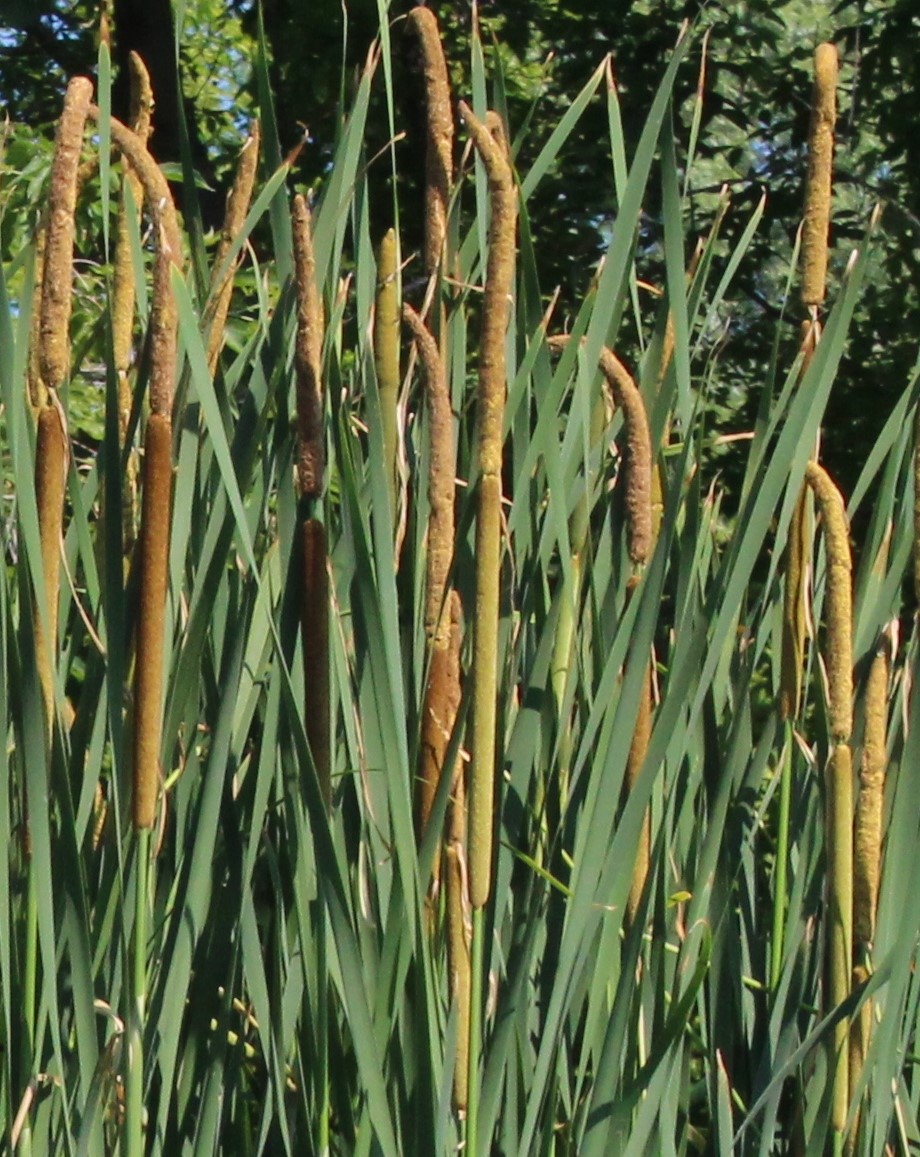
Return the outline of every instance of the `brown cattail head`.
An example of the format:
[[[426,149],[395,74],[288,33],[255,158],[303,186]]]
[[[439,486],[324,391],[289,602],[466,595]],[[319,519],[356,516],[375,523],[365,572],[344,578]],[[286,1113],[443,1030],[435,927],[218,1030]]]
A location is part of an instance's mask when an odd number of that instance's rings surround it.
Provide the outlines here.
[[[317,288],[310,213],[304,196],[296,195],[293,202],[292,219],[294,246],[295,277],[298,307],[295,351],[298,445],[298,474],[301,493],[307,497],[318,497],[322,491],[325,453],[323,434],[323,396],[321,359],[324,329],[323,305]]]
[[[395,518],[397,501],[398,451],[398,427],[397,408],[400,380],[400,324],[398,240],[395,230],[390,228],[382,238],[378,253],[376,302],[373,327],[374,353],[382,427],[385,466],[390,496],[391,509]]]
[[[429,276],[437,268],[442,256],[446,231],[447,209],[453,176],[453,122],[448,75],[436,17],[430,8],[419,6],[411,10],[408,16],[409,27],[414,30],[420,41],[424,66],[427,120],[424,265]]]
[[[54,394],[54,400],[40,410],[38,419],[36,450],[36,491],[44,584],[44,592],[35,592],[39,611],[34,617],[34,623],[37,663],[49,736],[54,708],[53,659],[57,648],[58,602],[60,575],[60,551],[68,458],[68,445],[63,411]]]
[[[212,375],[216,370],[232,294],[234,272],[239,263],[239,256],[232,267],[224,268],[229,251],[242,229],[248,212],[257,173],[260,143],[260,122],[256,119],[251,122],[250,134],[242,148],[232,188],[228,197],[224,222],[212,269],[211,300],[208,312],[209,319],[208,360]]]
[[[135,829],[152,828],[156,817],[156,802],[160,779],[160,746],[166,598],[167,594],[171,496],[172,492],[171,425],[167,415],[152,412],[146,425],[140,541],[140,574],[135,675],[135,703],[133,821]]]
[[[852,606],[851,557],[848,528],[844,503],[840,492],[825,470],[815,462],[810,462],[806,469],[806,481],[813,491],[823,522],[827,561],[826,620],[826,657],[829,691],[829,721],[832,740],[837,743],[847,743],[852,732]]]
[[[46,240],[44,248],[40,321],[39,372],[44,388],[58,390],[68,378],[70,370],[69,327],[71,309],[77,173],[85,123],[92,95],[92,84],[87,78],[77,77],[68,84],[62,115],[58,125],[50,182]]]
[[[599,364],[615,404],[623,413],[626,436],[626,493],[625,500],[627,519],[628,551],[631,561],[637,565],[642,565],[647,561],[654,538],[652,500],[653,478],[653,461],[650,432],[646,410],[641,394],[632,376],[617,356],[605,346],[600,353]],[[556,351],[564,349],[569,340],[569,335],[556,335],[549,338],[550,348]]]
[[[823,301],[825,296],[832,179],[832,170],[838,66],[837,52],[834,45],[826,43],[818,46],[814,59],[815,75],[808,152],[808,166],[802,244],[802,301],[807,308],[816,309]]]
[[[645,760],[651,736],[653,699],[653,672],[651,662],[643,678],[635,727],[627,759],[625,788],[628,792],[632,791]],[[626,927],[631,928],[634,923],[648,875],[650,863],[651,831],[650,816],[648,807],[642,821],[626,910]]]

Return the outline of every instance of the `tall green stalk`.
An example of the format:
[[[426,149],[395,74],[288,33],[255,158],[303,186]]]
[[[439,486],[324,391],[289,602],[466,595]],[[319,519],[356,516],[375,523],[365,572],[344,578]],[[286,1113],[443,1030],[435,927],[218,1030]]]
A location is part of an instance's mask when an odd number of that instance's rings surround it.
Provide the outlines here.
[[[514,182],[501,122],[493,116],[483,125],[463,101],[459,109],[488,173],[491,215],[481,333],[477,416],[479,427],[479,469],[476,535],[476,578],[473,677],[472,763],[469,799],[469,887],[473,914],[467,1154],[477,1154],[476,1126],[479,1091],[478,1057],[482,1044],[482,1023],[484,907],[491,892],[492,879],[498,666],[498,632],[501,555],[503,417],[506,395],[505,339],[514,274],[517,203]]]

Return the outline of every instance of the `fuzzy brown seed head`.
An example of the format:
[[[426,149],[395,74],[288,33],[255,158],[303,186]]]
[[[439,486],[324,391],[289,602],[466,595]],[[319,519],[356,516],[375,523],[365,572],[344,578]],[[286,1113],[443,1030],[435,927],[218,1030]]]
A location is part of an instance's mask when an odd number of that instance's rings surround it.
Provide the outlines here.
[[[295,274],[298,307],[295,352],[298,442],[298,473],[301,492],[304,496],[316,497],[322,492],[325,452],[323,436],[323,396],[321,359],[324,329],[324,319],[322,302],[317,288],[310,212],[304,197],[298,194],[294,199],[292,213]]]
[[[845,506],[840,492],[825,470],[815,462],[810,462],[806,469],[806,481],[813,490],[823,522],[827,561],[826,628],[826,656],[829,690],[829,720],[832,739],[838,743],[847,743],[852,731],[852,666],[852,604],[851,555]]]
[[[415,31],[421,45],[424,65],[427,122],[424,261],[426,272],[432,274],[441,260],[446,233],[447,209],[453,177],[453,122],[448,74],[436,17],[430,8],[420,6],[411,10],[408,16],[408,26]]]
[[[160,748],[165,616],[168,576],[172,482],[172,434],[170,420],[163,414],[151,413],[146,427],[140,541],[140,573],[135,682],[134,774],[133,819],[135,829],[152,828],[156,817],[156,803],[160,779]]]
[[[395,230],[390,228],[382,238],[378,252],[377,289],[374,319],[374,354],[381,416],[384,456],[392,510],[395,516],[397,503],[398,451],[398,398],[400,382],[400,310],[398,272],[398,240]]]
[[[637,565],[642,565],[647,561],[654,539],[652,500],[653,480],[653,460],[648,420],[642,396],[632,376],[617,356],[605,346],[601,351],[599,365],[616,406],[622,411],[626,433],[626,488],[625,501],[627,517],[628,550],[631,561]],[[565,348],[569,340],[569,335],[553,335],[548,340],[550,348],[558,352]]]
[[[808,168],[802,243],[802,300],[805,307],[816,308],[825,298],[829,223],[830,219],[834,133],[836,114],[836,89],[838,69],[837,51],[833,45],[824,43],[817,47],[814,60],[815,76],[808,153]]]
[[[87,78],[77,77],[70,81],[56,135],[54,159],[52,164],[47,221],[47,234],[44,251],[39,336],[39,371],[45,388],[57,391],[68,378],[70,371],[69,325],[71,311],[76,183],[84,127],[92,95],[92,84]]]
[[[63,411],[58,403],[54,402],[41,409],[38,419],[36,447],[36,493],[45,591],[36,594],[38,609],[34,619],[37,661],[49,737],[54,707],[54,684],[52,663],[57,644],[60,555],[67,471],[69,452]]]

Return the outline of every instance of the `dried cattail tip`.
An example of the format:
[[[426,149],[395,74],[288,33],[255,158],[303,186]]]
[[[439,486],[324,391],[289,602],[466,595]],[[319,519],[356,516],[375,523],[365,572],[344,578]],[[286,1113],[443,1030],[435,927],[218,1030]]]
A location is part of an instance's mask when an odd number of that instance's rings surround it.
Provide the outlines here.
[[[453,175],[453,125],[448,74],[436,17],[430,8],[420,6],[411,10],[408,16],[409,27],[414,30],[420,41],[423,56],[427,113],[426,177],[425,202],[425,238],[424,259],[426,272],[432,273],[440,262],[446,231],[447,208]]]
[[[304,496],[316,497],[321,493],[324,472],[323,405],[321,359],[324,325],[323,307],[316,282],[310,211],[303,196],[296,195],[293,202],[292,219],[294,246],[295,279],[298,305],[295,352],[298,441],[298,473],[301,492]]]
[[[846,511],[840,492],[825,470],[815,462],[810,462],[806,469],[806,481],[813,490],[823,522],[827,557],[826,630],[826,655],[829,692],[829,720],[832,739],[838,743],[847,743],[852,732],[852,612],[851,557]]]
[[[44,387],[57,390],[68,379],[70,354],[68,333],[71,309],[76,181],[84,127],[90,106],[93,85],[87,78],[77,77],[70,81],[66,93],[62,115],[58,125],[50,182],[47,234],[44,251],[40,321],[39,371]]]
[[[836,114],[836,88],[838,72],[837,51],[833,44],[824,43],[817,47],[814,60],[815,75],[809,143],[808,164],[802,246],[803,279],[802,284],[802,301],[807,308],[817,308],[825,298],[829,220],[830,216],[834,130]]]

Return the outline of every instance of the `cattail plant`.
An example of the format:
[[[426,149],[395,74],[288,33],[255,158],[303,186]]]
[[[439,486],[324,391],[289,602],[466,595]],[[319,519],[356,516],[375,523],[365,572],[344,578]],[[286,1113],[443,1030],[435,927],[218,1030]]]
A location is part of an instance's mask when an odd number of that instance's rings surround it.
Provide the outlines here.
[[[825,660],[828,690],[828,720],[831,749],[826,776],[828,892],[827,921],[827,1011],[839,1006],[850,993],[853,943],[853,781],[850,739],[852,728],[852,589],[850,544],[844,502],[837,487],[823,468],[812,461],[806,468],[806,480],[814,495],[822,521],[826,554],[825,637]],[[836,1026],[833,1038],[833,1061],[834,1085],[832,1125],[841,1137],[846,1125],[849,1092],[848,1069],[848,1026],[843,1020]]]
[[[122,195],[117,221],[113,276],[112,336],[114,361],[118,384],[119,433],[122,447],[127,443],[132,406],[132,390],[129,376],[132,361],[134,318],[136,290],[127,202],[129,195],[139,216],[143,208],[143,184],[129,162],[123,162]],[[130,52],[129,58],[131,103],[130,112],[130,127],[140,141],[146,145],[151,129],[153,98],[149,75],[143,61],[136,52]],[[130,557],[135,539],[138,459],[135,451],[127,454],[122,490],[123,549],[126,560]]]
[[[408,16],[408,23],[419,39],[424,67],[427,127],[425,191],[425,224],[424,264],[427,275],[433,274],[441,263],[447,231],[447,209],[453,178],[453,122],[448,74],[436,17],[431,8],[419,6],[412,9]]]
[[[216,373],[233,291],[234,273],[238,267],[241,255],[232,263],[227,263],[230,250],[242,230],[250,204],[257,174],[261,137],[260,122],[256,119],[250,124],[249,135],[242,147],[233,184],[227,199],[224,221],[213,263],[207,319],[208,325],[208,365],[212,376]]]
[[[605,346],[600,353],[599,364],[607,387],[615,405],[623,414],[625,433],[624,503],[626,516],[627,553],[637,572],[646,565],[654,539],[653,512],[653,459],[648,419],[643,399],[634,379],[621,360]],[[651,732],[654,672],[651,659],[643,680],[636,722],[626,768],[626,792],[632,790],[645,759]],[[627,924],[631,926],[648,875],[650,848],[650,816],[647,811],[643,821],[627,907]],[[564,349],[569,340],[567,334],[549,338],[550,347],[557,351]],[[638,573],[632,576],[628,589],[631,594],[638,582]],[[573,549],[584,547],[585,527]]]
[[[823,303],[826,290],[827,255],[831,200],[833,147],[836,112],[836,89],[838,70],[837,52],[833,44],[823,43],[817,47],[814,56],[814,85],[808,148],[808,169],[802,243],[802,302],[810,310],[816,310]]]
[[[864,693],[865,719],[854,835],[853,912],[854,961],[853,976],[854,988],[868,979],[871,954],[874,941],[881,867],[883,803],[887,758],[888,693],[894,634],[897,625],[896,620],[890,623],[879,639],[870,665]],[[865,1000],[851,1029],[849,1059],[849,1091],[852,1096],[858,1087],[870,1044],[873,1015],[873,1001]],[[855,1146],[859,1122],[853,1124],[849,1138]]]
[[[459,109],[488,174],[491,215],[479,355],[479,378],[477,404],[479,467],[476,537],[476,577],[473,682],[472,764],[469,797],[469,885],[472,910],[472,980],[470,1004],[470,1047],[467,1134],[468,1152],[475,1152],[478,1098],[479,1020],[481,1012],[483,969],[483,910],[491,892],[495,782],[499,596],[501,565],[501,530],[503,422],[506,394],[505,339],[514,274],[517,205],[515,186],[504,135],[497,117],[491,117],[487,125],[478,120],[463,101]]]
[[[144,1151],[144,1080],[143,1029],[146,1013],[146,964],[150,835],[156,819],[161,770],[160,765],[167,595],[172,491],[172,413],[177,357],[177,313],[171,281],[173,264],[181,269],[182,248],[177,216],[167,182],[141,139],[129,128],[114,118],[110,122],[111,139],[142,182],[144,200],[154,224],[155,246],[149,337],[150,359],[149,389],[150,411],[145,430],[140,529],[138,544],[139,588],[135,654],[132,817],[137,840],[136,891],[130,1025],[126,1112],[128,1154],[137,1157]],[[98,118],[98,109],[91,107],[91,115]]]
[[[380,244],[378,254],[376,302],[373,331],[374,356],[380,409],[385,468],[392,516],[395,524],[397,516],[398,478],[398,399],[400,379],[400,350],[399,339],[400,325],[398,241],[395,229],[391,228],[385,234]]]
[[[297,429],[297,482],[300,495],[299,529],[301,538],[302,580],[301,625],[304,678],[304,725],[317,780],[327,811],[331,809],[331,774],[329,604],[326,533],[321,507],[325,465],[323,414],[322,353],[325,322],[321,296],[317,285],[310,210],[303,196],[296,195],[293,202],[294,273],[297,305],[295,354]],[[315,1141],[318,1152],[328,1152],[330,1123],[327,1004],[329,988],[326,959],[324,907],[317,908],[317,982],[322,1002],[318,1018],[316,1090],[318,1103],[315,1124]]]

